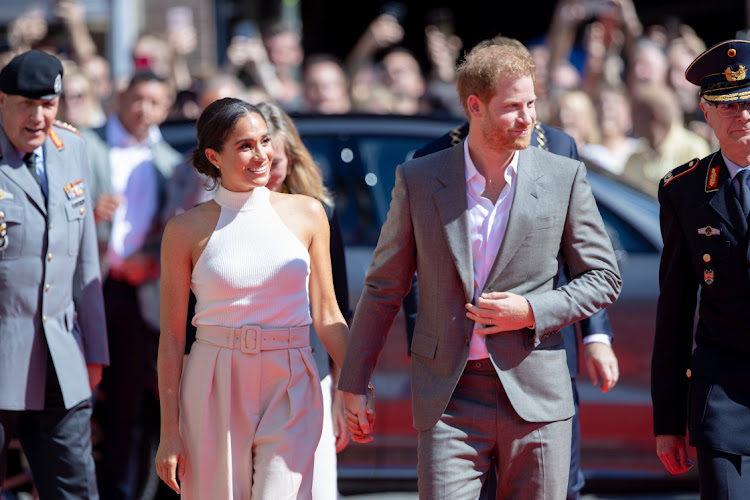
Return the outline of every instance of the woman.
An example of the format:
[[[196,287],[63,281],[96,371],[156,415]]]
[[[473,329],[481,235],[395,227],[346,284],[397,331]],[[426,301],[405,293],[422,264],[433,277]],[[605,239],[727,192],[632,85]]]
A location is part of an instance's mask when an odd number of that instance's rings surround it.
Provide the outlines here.
[[[323,183],[322,173],[302,141],[291,117],[276,104],[265,102],[257,104],[266,120],[271,137],[274,153],[269,181],[266,187],[272,191],[311,196],[324,204],[330,227],[330,248],[334,289],[339,307],[345,317],[349,315],[348,290],[343,241],[339,224],[331,196]],[[329,500],[338,498],[336,454],[346,447],[350,439],[343,412],[343,393],[334,389],[338,379],[338,368],[329,364],[329,358],[313,328],[310,333],[310,341],[321,381],[324,413],[322,436],[315,453],[315,464],[313,484],[313,500]]]
[[[309,197],[271,192],[266,188],[273,158],[271,138],[260,110],[239,99],[225,98],[208,105],[197,122],[198,147],[191,158],[196,169],[219,183],[215,199],[177,216],[166,225],[162,243],[161,326],[158,367],[162,417],[161,440],[156,461],[158,475],[185,499],[311,498],[313,455],[321,433],[322,405],[319,382],[309,346],[310,302],[315,330],[337,364],[342,363],[349,331],[336,303],[330,271],[328,223],[321,203]],[[197,326],[197,339],[182,373],[188,294],[191,288],[198,298],[192,323]]]

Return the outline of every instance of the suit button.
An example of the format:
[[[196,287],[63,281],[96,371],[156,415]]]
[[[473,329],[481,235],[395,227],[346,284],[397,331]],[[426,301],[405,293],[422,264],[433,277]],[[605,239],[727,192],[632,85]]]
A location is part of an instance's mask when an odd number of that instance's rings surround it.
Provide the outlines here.
[[[477,368],[477,369],[481,368],[481,362],[477,361],[474,364],[475,368]]]

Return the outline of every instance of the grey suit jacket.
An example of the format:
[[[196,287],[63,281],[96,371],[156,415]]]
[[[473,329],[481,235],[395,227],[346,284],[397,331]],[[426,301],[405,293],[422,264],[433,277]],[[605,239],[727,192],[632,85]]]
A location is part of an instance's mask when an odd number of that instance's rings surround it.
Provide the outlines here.
[[[591,315],[614,302],[619,293],[621,282],[616,260],[585,175],[584,164],[534,148],[528,148],[520,152],[516,190],[506,233],[483,291],[508,291],[527,297],[535,314],[535,330],[526,329],[489,335],[486,343],[494,366],[516,412],[526,421],[542,422],[568,419],[574,412],[571,388],[561,336],[556,334],[563,327]],[[363,394],[414,272],[418,269],[420,302],[412,346],[412,389],[414,426],[421,431],[431,428],[444,412],[466,364],[473,322],[466,318],[464,303],[473,301],[473,271],[462,147],[454,147],[398,166],[391,206],[379,239],[356,312],[339,385],[342,390]],[[557,289],[553,289],[561,250],[575,280]]]
[[[109,364],[106,329],[91,196],[89,192],[88,163],[84,143],[79,135],[54,125],[51,134],[57,142],[48,137],[43,145],[48,186],[48,200],[46,204],[38,186],[4,132],[0,128],[0,219],[6,223],[7,245],[0,253],[0,388],[0,410],[42,410],[44,406],[48,348],[55,366],[66,408],[70,408],[91,396],[86,363]]]

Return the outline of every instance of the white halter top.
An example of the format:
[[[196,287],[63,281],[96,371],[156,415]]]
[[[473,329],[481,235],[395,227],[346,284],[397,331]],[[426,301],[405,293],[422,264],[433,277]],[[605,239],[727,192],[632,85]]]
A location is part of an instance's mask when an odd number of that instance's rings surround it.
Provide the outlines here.
[[[267,328],[303,326],[311,323],[308,294],[310,267],[309,252],[283,222],[269,202],[270,192],[266,187],[259,187],[249,192],[231,192],[220,185],[213,200],[221,206],[221,211],[215,230],[193,269],[191,287],[197,299],[193,324],[221,326],[237,328],[246,325],[255,325]]]

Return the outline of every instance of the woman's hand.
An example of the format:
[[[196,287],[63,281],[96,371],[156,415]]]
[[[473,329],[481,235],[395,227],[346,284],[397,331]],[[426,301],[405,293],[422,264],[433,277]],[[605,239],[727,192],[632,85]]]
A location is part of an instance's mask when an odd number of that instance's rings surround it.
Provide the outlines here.
[[[175,435],[167,437],[162,437],[157,452],[155,460],[157,474],[171,489],[180,495],[180,487],[179,483],[183,481],[185,473],[186,460],[181,439],[179,435]]]
[[[336,440],[335,445],[337,454],[339,453],[348,446],[350,439],[350,434],[346,424],[346,418],[344,412],[343,392],[338,390],[334,390],[332,398],[332,416],[333,430]]]

